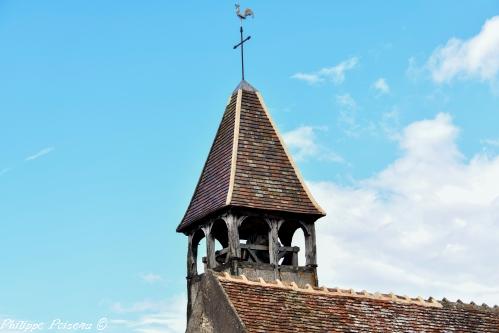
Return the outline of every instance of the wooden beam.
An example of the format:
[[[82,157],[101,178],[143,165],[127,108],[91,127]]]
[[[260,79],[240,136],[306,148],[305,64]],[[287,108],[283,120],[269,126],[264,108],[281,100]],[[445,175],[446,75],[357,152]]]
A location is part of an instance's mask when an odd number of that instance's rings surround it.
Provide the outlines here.
[[[269,233],[269,260],[270,264],[276,265],[277,267],[278,263],[279,241],[278,236],[278,229],[279,219],[268,218],[266,219],[268,223],[270,228]]]
[[[210,268],[215,268],[217,265],[217,263],[215,259],[215,245],[214,238],[210,235],[209,235],[206,240],[207,250],[207,267]]]
[[[188,278],[189,278],[197,274],[196,259],[197,251],[193,251],[193,238],[194,232],[192,232],[192,233],[188,235],[188,241],[187,262],[187,274]]]
[[[315,266],[317,265],[316,246],[316,238],[315,225],[314,223],[310,223],[306,225],[307,227],[308,234],[305,234],[305,250],[306,266],[310,265]]]
[[[229,250],[228,259],[239,258],[241,257],[240,243],[238,227],[239,227],[239,224],[244,217],[239,217],[233,214],[227,214],[223,218],[227,225],[228,231],[228,244]]]
[[[240,247],[246,249],[258,250],[267,251],[269,250],[269,247],[264,245],[252,244],[240,244]]]

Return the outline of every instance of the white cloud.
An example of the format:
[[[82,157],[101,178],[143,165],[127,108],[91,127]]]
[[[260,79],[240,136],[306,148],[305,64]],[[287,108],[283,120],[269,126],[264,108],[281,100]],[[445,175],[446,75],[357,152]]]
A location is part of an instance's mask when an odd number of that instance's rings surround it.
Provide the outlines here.
[[[400,126],[400,113],[398,107],[394,106],[391,110],[383,113],[380,121],[377,126],[386,137],[391,140],[396,140],[400,138],[399,130]]]
[[[142,333],[176,333],[185,332],[186,322],[186,309],[187,303],[185,294],[181,294],[166,300],[160,301],[153,301],[147,300],[126,306],[121,303],[116,303],[112,304],[111,309],[116,315],[110,321],[110,329],[119,328],[120,331],[124,331],[123,327],[127,328],[127,331]]]
[[[399,134],[398,132],[400,127],[399,120],[400,113],[399,108],[395,105],[389,110],[382,113],[380,118],[375,120],[360,112],[362,109],[354,98],[349,93],[336,95],[335,98],[336,103],[339,107],[339,111],[334,110],[338,115],[337,121],[339,127],[345,135],[351,138],[357,138],[365,134],[375,136],[383,135],[392,140],[397,139]]]
[[[301,80],[306,82],[310,84],[316,84],[324,81],[322,77],[320,77],[318,73],[304,73],[298,72],[291,76],[291,78]]]
[[[433,80],[438,83],[449,82],[456,78],[477,78],[484,81],[495,81],[499,68],[499,16],[495,16],[485,22],[481,30],[478,34],[467,40],[463,40],[456,38],[452,38],[443,46],[438,47],[433,53],[429,59],[427,65],[431,73]]]
[[[310,126],[302,126],[295,129],[285,133],[283,133],[283,137],[286,143],[294,152],[294,157],[298,160],[302,160],[309,156],[313,156],[318,154],[319,150],[318,146],[315,141],[315,135],[314,128]]]
[[[148,283],[154,283],[162,281],[162,277],[160,275],[152,273],[143,273],[139,274],[139,276],[142,280]]]
[[[421,79],[420,78],[424,72],[424,66],[420,66],[417,62],[415,57],[410,57],[408,60],[408,66],[406,70],[406,75],[410,80],[415,81],[419,79]]]
[[[358,137],[364,129],[359,123],[357,112],[358,106],[356,101],[350,94],[346,93],[347,94],[336,95],[335,99],[337,104],[340,108],[338,115],[338,120],[339,126],[347,136],[352,137]]]
[[[312,73],[308,73],[298,72],[291,76],[291,78],[301,80],[311,84],[323,83],[324,82],[329,81],[335,84],[341,84],[345,79],[345,73],[350,70],[354,69],[358,63],[358,57],[352,57],[340,63],[335,66],[329,67],[325,67],[317,71]]]
[[[448,114],[439,114],[433,119],[415,122],[404,129],[398,139],[403,154],[385,169],[369,178],[357,181],[352,187],[340,186],[331,182],[311,183],[311,187],[318,200],[329,214],[317,224],[319,264],[319,272],[322,283],[327,285],[413,295],[442,297],[494,304],[499,304],[499,266],[495,264],[499,255],[497,244],[499,235],[499,156],[492,157],[479,154],[468,160],[463,157],[455,143],[459,131]]]
[[[485,139],[480,142],[483,144],[485,144],[490,146],[499,147],[499,139]]]
[[[56,148],[52,147],[47,147],[34,154],[25,158],[25,161],[30,161],[35,160],[43,156],[48,154],[54,150]]]
[[[386,135],[389,139],[393,139],[397,137],[397,132],[399,125],[399,113],[398,108],[394,107],[389,111],[383,113],[380,120],[376,121],[372,121],[358,112],[359,107],[355,99],[349,94],[344,94],[336,95],[335,99],[337,104],[340,108],[338,112],[338,125],[345,135],[351,138],[357,138],[364,134],[375,135],[382,134]]]
[[[320,160],[326,160],[340,163],[344,161],[342,157],[317,143],[317,131],[320,130],[324,131],[328,129],[324,128],[320,128],[309,126],[302,126],[283,134],[283,138],[292,153],[294,158],[298,161],[302,161],[310,158],[314,158]]]
[[[388,84],[384,78],[379,78],[374,82],[372,86],[380,95],[384,94],[388,94],[390,92],[390,88]]]
[[[350,109],[355,109],[357,108],[357,104],[355,100],[351,95],[347,93],[347,94],[336,95],[336,102],[341,106]]]

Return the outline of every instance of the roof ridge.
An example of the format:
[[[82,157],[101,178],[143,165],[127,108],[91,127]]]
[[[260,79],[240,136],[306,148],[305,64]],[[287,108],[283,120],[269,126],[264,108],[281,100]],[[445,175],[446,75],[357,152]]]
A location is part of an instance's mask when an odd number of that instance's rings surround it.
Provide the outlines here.
[[[366,298],[376,300],[418,305],[439,308],[445,307],[472,308],[478,310],[485,310],[499,313],[499,305],[490,306],[485,303],[479,305],[473,302],[465,303],[458,299],[455,303],[444,298],[440,301],[430,296],[427,300],[420,296],[416,297],[403,296],[392,293],[378,293],[380,292],[371,293],[364,290],[359,292],[352,289],[330,288],[324,286],[318,287],[314,287],[307,283],[305,287],[300,287],[294,282],[284,282],[279,279],[267,281],[260,277],[256,280],[250,279],[243,274],[238,276],[231,275],[227,272],[213,272],[221,280],[265,287],[278,288],[310,293],[337,296],[349,297]]]
[[[284,282],[278,279],[271,281],[265,281],[261,276],[258,280],[248,279],[245,275],[233,276],[227,272],[222,273],[215,273],[219,280],[225,281],[234,282],[265,287],[286,289],[300,292],[347,297],[366,298],[375,300],[418,305],[423,306],[440,308],[443,307],[442,303],[432,297],[426,300],[421,297],[412,298],[408,296],[404,296],[396,295],[392,293],[388,294],[378,293],[370,293],[364,290],[359,292],[352,289],[328,288],[324,286],[320,287],[314,287],[307,283],[305,287],[300,287],[294,282]]]
[[[237,161],[238,147],[239,141],[240,119],[241,112],[242,94],[242,89],[239,89],[237,92],[235,114],[233,136],[233,143],[231,161],[231,165],[229,183],[229,187],[227,193],[226,201],[226,205],[229,205],[231,203],[234,186],[236,171]]]
[[[202,185],[202,180],[205,173],[207,169],[209,163],[209,159],[214,149],[216,143],[219,138],[219,134],[223,131],[222,127],[225,118],[230,111],[230,106],[235,94],[233,93],[228,97],[222,118],[218,128],[211,144],[208,154],[208,156],[204,163],[200,174],[197,180],[196,185],[193,192],[185,213],[180,223],[176,229],[177,232],[181,232],[199,217],[194,214],[194,216],[189,217],[189,213],[192,208],[194,204],[194,200],[198,193],[198,191]],[[214,212],[222,207],[210,207],[211,211],[205,212],[205,215]],[[235,116],[235,110],[234,112],[234,118]],[[225,196],[225,201],[227,198]]]
[[[312,203],[315,208],[325,216],[326,214],[325,210],[319,205],[313,196],[303,178],[299,169],[291,155],[281,135],[279,130],[274,122],[266,105],[262,96],[259,91],[256,91],[256,94],[261,105],[270,123],[273,128],[280,143],[297,177],[305,192],[309,199]]]
[[[444,297],[439,302],[445,307],[467,308],[467,309],[471,308],[477,310],[485,310],[499,313],[499,305],[495,305],[491,306],[485,303],[483,303],[479,305],[472,301],[470,303],[466,303],[458,299],[455,302],[451,301]]]

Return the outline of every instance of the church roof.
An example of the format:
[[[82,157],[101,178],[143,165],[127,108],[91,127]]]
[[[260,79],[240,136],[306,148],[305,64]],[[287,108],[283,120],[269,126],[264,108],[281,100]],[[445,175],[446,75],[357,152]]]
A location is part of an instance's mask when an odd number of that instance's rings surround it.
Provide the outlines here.
[[[286,284],[280,281],[251,281],[243,276],[218,275],[217,278],[227,297],[247,332],[420,332],[499,332],[499,308],[457,302],[439,301],[432,299],[426,300],[386,294],[372,294],[347,290],[324,288],[300,288],[293,284]]]
[[[225,207],[232,206],[322,216],[326,214],[315,201],[309,191],[285,146],[259,92],[244,80],[238,86],[230,98],[194,193],[185,215],[177,229],[180,232],[204,217]]]

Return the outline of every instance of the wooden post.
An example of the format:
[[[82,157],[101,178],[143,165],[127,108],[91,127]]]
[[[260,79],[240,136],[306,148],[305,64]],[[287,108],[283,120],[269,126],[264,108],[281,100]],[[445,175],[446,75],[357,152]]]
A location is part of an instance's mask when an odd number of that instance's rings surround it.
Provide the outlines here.
[[[195,249],[193,249],[193,240],[194,232],[192,232],[192,233],[188,235],[188,241],[187,262],[187,277],[190,278],[195,275],[197,274],[196,258],[197,256],[197,245]]]
[[[228,214],[223,218],[227,225],[228,231],[228,247],[229,245],[228,259],[239,259],[241,255],[240,243],[239,234],[238,228],[240,223],[243,219],[243,217],[239,217],[233,214]]]
[[[299,263],[298,262],[298,257],[299,247],[293,246],[295,247],[292,247],[293,252],[292,253],[292,264],[293,268],[297,268]]]
[[[216,267],[215,252],[215,242],[214,238],[211,233],[211,228],[213,221],[210,221],[209,225],[203,228],[204,231],[206,236],[206,252],[207,264],[207,268],[211,269]]]
[[[278,265],[278,255],[279,247],[278,230],[279,220],[275,219],[266,219],[269,225],[269,254],[270,264],[272,264],[276,266]]]
[[[315,225],[314,223],[310,223],[310,224],[303,225],[306,227],[307,233],[305,233],[305,249],[306,265],[309,266],[316,266],[317,264],[316,251],[316,238]]]

